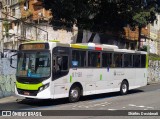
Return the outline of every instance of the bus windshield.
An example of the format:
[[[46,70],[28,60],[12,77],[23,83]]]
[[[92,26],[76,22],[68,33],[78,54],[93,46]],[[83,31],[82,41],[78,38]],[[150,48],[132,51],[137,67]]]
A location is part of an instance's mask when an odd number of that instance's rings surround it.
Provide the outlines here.
[[[50,53],[48,52],[21,52],[19,53],[18,54],[18,58],[17,75],[19,77],[25,77],[38,78],[42,78],[50,76]]]

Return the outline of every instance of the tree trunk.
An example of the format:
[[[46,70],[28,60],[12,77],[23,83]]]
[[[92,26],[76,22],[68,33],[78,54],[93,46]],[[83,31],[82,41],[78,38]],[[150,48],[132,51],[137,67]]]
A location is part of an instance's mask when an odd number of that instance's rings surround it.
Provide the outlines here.
[[[83,35],[83,31],[79,31],[78,29],[78,33],[76,43],[82,43]]]
[[[142,27],[140,25],[138,28],[138,50],[140,50],[141,40],[141,33]]]
[[[93,42],[94,36],[95,38],[96,33],[92,33],[92,34],[89,40],[87,41],[89,42]]]

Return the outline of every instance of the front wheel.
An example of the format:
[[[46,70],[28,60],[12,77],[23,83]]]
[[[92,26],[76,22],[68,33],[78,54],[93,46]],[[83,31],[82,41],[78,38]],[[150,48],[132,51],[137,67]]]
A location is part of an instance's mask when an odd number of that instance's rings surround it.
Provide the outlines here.
[[[124,81],[121,83],[120,90],[121,95],[126,95],[128,92],[129,87],[127,81]]]
[[[71,87],[69,94],[69,102],[72,102],[70,103],[75,102],[79,101],[80,95],[80,88],[77,86],[73,86],[75,87]]]

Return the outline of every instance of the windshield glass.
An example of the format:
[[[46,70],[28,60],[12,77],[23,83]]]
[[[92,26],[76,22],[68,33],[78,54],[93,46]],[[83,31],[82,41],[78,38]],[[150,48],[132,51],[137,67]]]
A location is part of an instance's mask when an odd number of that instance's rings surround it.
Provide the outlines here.
[[[22,53],[18,53],[18,63],[17,72],[17,76],[22,77],[40,78],[44,77],[48,77],[50,74],[50,53],[48,52],[31,52],[33,53],[25,52],[20,52]]]

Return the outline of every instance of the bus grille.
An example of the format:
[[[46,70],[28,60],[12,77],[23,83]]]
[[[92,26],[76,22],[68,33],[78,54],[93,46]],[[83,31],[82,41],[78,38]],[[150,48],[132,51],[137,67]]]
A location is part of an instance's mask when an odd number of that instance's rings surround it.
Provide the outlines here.
[[[17,88],[18,93],[22,95],[33,96],[37,96],[38,90],[27,90],[19,89]]]

